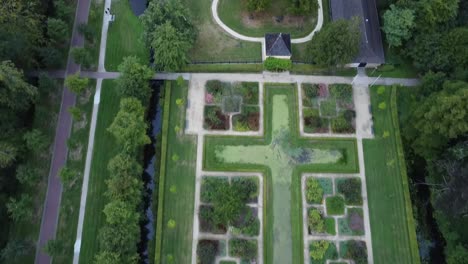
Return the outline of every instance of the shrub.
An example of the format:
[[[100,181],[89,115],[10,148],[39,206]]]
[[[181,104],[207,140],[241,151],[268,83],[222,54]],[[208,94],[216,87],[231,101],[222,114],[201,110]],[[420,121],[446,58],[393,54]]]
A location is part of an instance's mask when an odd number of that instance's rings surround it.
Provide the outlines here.
[[[366,243],[362,241],[358,241],[352,240],[347,242],[347,251],[345,257],[345,258],[355,260],[353,261],[357,264],[364,264],[368,263],[367,260],[367,252]]]
[[[258,104],[259,102],[259,93],[258,88],[259,90],[259,84],[256,82],[242,82],[240,88],[240,92],[243,98],[243,103],[248,104]]]
[[[303,93],[306,98],[305,99],[310,102],[310,100],[319,96],[319,85],[317,84],[302,84]]]
[[[258,180],[257,178],[247,177],[236,177],[231,180],[232,188],[234,188],[243,201],[247,202],[252,199],[256,198],[258,195]]]
[[[206,92],[211,94],[214,96],[223,94],[222,93],[223,88],[223,84],[221,81],[217,80],[210,80],[206,82]]]
[[[321,118],[318,110],[317,109],[309,108],[304,108],[304,132],[309,133],[324,133],[328,132],[329,128],[328,129],[329,124],[328,120],[324,118]]]
[[[307,178],[306,183],[306,199],[308,203],[321,203],[323,196],[323,190],[318,180],[314,178]]]
[[[78,107],[70,107],[67,109],[70,114],[71,115],[73,120],[77,121],[81,121],[82,119],[83,118],[81,109]]]
[[[386,103],[384,102],[382,102],[378,104],[378,108],[381,110],[385,110],[386,108]]]
[[[167,224],[168,228],[173,229],[176,227],[176,221],[174,219],[170,219]]]
[[[221,186],[225,185],[229,185],[228,179],[227,178],[215,177],[204,177],[202,181],[200,194],[200,198],[202,202],[206,202],[208,203],[212,202],[216,194]]]
[[[257,236],[259,235],[260,227],[260,222],[257,216],[255,209],[249,207],[245,207],[237,220],[233,222],[233,234],[243,234],[249,236]]]
[[[215,261],[215,259],[219,249],[219,242],[214,240],[200,240],[198,243],[197,250],[197,254],[199,262],[199,263],[208,264],[213,264]]]
[[[286,71],[291,69],[292,67],[292,61],[289,59],[280,59],[272,57],[268,57],[264,62],[264,69],[266,69],[268,71],[278,71],[276,72],[282,71]]]
[[[330,94],[334,99],[342,101],[347,103],[352,102],[353,98],[353,93],[352,86],[348,84],[333,84],[329,86]]]
[[[238,257],[248,259],[253,259],[257,257],[257,243],[255,240],[235,239],[231,239],[229,242],[229,255],[233,257]]]
[[[319,241],[316,241],[312,242],[310,251],[310,255],[312,259],[317,260],[321,260],[324,258],[325,254],[328,249],[330,245],[331,244],[327,241],[323,240]]]
[[[206,105],[204,109],[204,122],[205,128],[209,129],[218,130],[227,130],[229,126],[228,121],[228,116],[223,114],[222,111],[221,107],[217,106],[210,105]]]
[[[331,120],[331,127],[333,132],[338,133],[354,133],[355,131],[353,127],[344,117],[340,116]]]
[[[325,224],[322,216],[319,210],[314,208],[311,208],[308,213],[308,226],[311,231],[318,233],[323,233],[324,231]]]
[[[320,110],[321,116],[326,117],[332,117],[337,115],[336,105],[336,101],[332,99],[328,100],[325,100],[320,102]]]
[[[339,196],[335,196],[331,197],[328,197],[326,200],[326,207],[328,215],[343,215],[344,213],[345,205],[343,197]]]
[[[381,94],[385,93],[385,87],[383,86],[379,86],[377,90],[377,94],[381,95]]]
[[[343,194],[345,198],[346,204],[353,205],[361,205],[362,203],[361,184],[361,180],[358,178],[353,178],[349,179],[342,179],[338,181],[337,188],[339,193]]]

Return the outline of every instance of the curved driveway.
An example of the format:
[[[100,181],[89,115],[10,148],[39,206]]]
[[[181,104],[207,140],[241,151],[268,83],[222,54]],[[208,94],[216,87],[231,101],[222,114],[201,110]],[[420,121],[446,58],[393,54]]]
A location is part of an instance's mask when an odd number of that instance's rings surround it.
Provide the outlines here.
[[[226,25],[219,17],[217,9],[220,0],[213,0],[212,2],[211,9],[213,17],[216,23],[225,31],[232,36],[237,39],[252,42],[261,42],[264,46],[264,38],[260,37],[251,37],[243,35],[235,31]],[[323,15],[322,0],[317,0],[319,5],[318,11],[318,15],[317,24],[313,31],[308,35],[302,38],[291,39],[291,43],[303,43],[309,41],[313,38],[314,34],[322,28],[323,22]]]

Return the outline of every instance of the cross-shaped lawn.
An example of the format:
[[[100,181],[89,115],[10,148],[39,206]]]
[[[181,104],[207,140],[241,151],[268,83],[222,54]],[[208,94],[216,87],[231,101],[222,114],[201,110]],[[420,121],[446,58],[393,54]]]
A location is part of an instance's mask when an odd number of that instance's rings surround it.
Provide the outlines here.
[[[297,100],[294,96],[296,91],[292,89],[281,89],[267,88],[275,91],[273,92],[267,91],[267,102],[271,102],[265,120],[267,134],[264,139],[241,137],[230,138],[222,137],[208,137],[205,146],[205,167],[214,161],[216,169],[239,170],[262,169],[267,175],[266,209],[266,233],[265,237],[267,263],[295,263],[298,253],[293,254],[294,248],[301,245],[293,240],[301,239],[302,233],[300,232],[301,218],[300,210],[297,210],[301,202],[297,197],[299,182],[294,180],[295,174],[302,170],[311,171],[341,170],[348,165],[346,159],[350,155],[354,155],[354,150],[350,151],[354,146],[354,142],[350,140],[340,140],[331,142],[327,140],[308,140],[298,138],[296,117],[290,113],[298,113],[290,110],[295,109]]]

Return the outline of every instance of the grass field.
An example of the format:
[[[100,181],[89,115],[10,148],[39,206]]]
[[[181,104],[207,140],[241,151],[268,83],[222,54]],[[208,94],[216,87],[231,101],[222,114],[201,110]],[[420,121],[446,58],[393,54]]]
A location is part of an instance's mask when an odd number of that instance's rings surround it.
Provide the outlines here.
[[[105,67],[107,71],[117,71],[118,67],[126,56],[135,56],[139,58],[140,63],[147,64],[149,61],[149,52],[142,39],[143,29],[142,23],[139,19],[132,11],[128,0],[113,0],[111,7],[112,11],[116,18],[109,26],[108,37],[107,42]]]
[[[101,98],[95,136],[94,149],[91,168],[87,201],[83,230],[80,259],[80,263],[92,263],[96,254],[98,253],[98,232],[105,222],[105,217],[103,211],[104,206],[108,202],[103,193],[108,189],[105,181],[108,177],[109,173],[107,168],[109,160],[118,153],[117,147],[113,136],[107,131],[119,109],[120,97],[117,93],[115,88],[114,81],[110,80],[104,80],[101,93]]]
[[[401,143],[397,114],[395,88],[387,87],[384,94],[378,95],[375,86],[371,91],[371,100],[373,107],[374,123],[376,139],[364,140],[364,148],[365,164],[371,227],[374,259],[374,263],[420,263],[411,203],[409,195],[408,182]],[[376,106],[381,102],[385,102],[387,106],[383,111]],[[389,137],[383,137],[384,132],[389,132]]]
[[[297,166],[289,172],[290,181],[290,218],[292,245],[290,245],[292,252],[292,263],[303,263],[302,242],[302,211],[300,185],[300,175],[304,172],[346,172],[353,173],[358,171],[358,166],[356,158],[356,140],[334,139],[317,139],[311,140],[299,138],[298,127],[297,99],[296,90],[290,85],[267,85],[265,100],[266,104],[265,121],[265,137],[206,137],[204,149],[204,167],[206,170],[229,171],[257,171],[262,172],[265,176],[264,203],[264,235],[264,255],[265,263],[273,263],[275,234],[273,227],[275,218],[272,210],[266,210],[266,208],[274,208],[274,187],[272,183],[273,173],[271,168],[265,165],[255,164],[249,162],[237,163],[221,163],[217,158],[214,150],[220,146],[226,145],[235,146],[269,145],[272,140],[272,120],[273,110],[271,104],[274,96],[285,96],[291,115],[290,121],[291,139],[290,141],[292,145],[324,150],[333,150],[340,149],[346,158],[342,162],[334,163],[314,163]]]
[[[252,37],[263,37],[265,33],[280,32],[286,32],[291,34],[291,37],[296,38],[307,36],[316,26],[317,11],[300,18],[294,17],[294,22],[288,22],[289,18],[287,15],[287,11],[290,7],[291,1],[285,0],[277,0],[271,3],[266,9],[266,10],[258,14],[253,14],[256,18],[252,20],[248,20],[251,13],[247,11],[247,1],[242,0],[236,1],[224,0],[220,0],[218,7],[218,13],[221,20],[228,26],[235,31],[241,34]],[[284,16],[282,23],[278,23],[275,21],[275,17],[279,17]]]
[[[165,104],[170,104],[169,108],[167,105],[163,108],[170,111],[163,113],[164,117],[163,122],[167,121],[166,114],[169,122],[163,123],[162,140],[162,152],[166,149],[166,153],[161,153],[161,167],[161,176],[165,179],[160,181],[160,195],[164,196],[159,198],[159,207],[164,209],[158,209],[158,227],[156,237],[156,258],[155,263],[170,263],[168,259],[172,257],[174,263],[190,263],[192,250],[192,239],[193,217],[195,184],[196,158],[196,150],[197,146],[196,137],[183,134],[185,118],[185,108],[177,105],[176,100],[180,98],[186,101],[188,88],[186,82],[181,88],[175,82],[171,82],[172,87],[166,85],[166,89],[170,89],[170,93],[166,94],[164,101]],[[169,220],[175,220],[176,228],[172,229],[168,228],[167,224]],[[176,162],[172,158],[175,154],[180,158]],[[177,132],[173,129],[177,126],[183,129]],[[168,144],[164,147],[165,142]]]
[[[190,59],[193,61],[224,61],[257,60],[261,60],[261,44],[236,40],[222,30],[213,20],[211,12],[211,0],[184,0],[182,1],[191,13],[191,18],[193,21],[198,32],[198,36],[193,48],[190,52]]]
[[[52,259],[54,263],[71,263],[73,258],[74,246],[76,235],[76,230],[77,226],[82,186],[82,180],[84,169],[89,136],[89,130],[93,105],[93,100],[94,90],[96,85],[94,79],[91,83],[90,87],[92,87],[87,101],[81,101],[78,97],[76,105],[82,110],[85,115],[86,125],[80,129],[72,128],[71,135],[69,141],[75,142],[81,145],[81,151],[79,151],[79,159],[74,159],[70,153],[74,149],[70,150],[66,166],[71,169],[76,171],[78,175],[77,179],[68,185],[64,185],[63,188],[60,207],[60,212],[57,230],[56,239],[63,247],[63,251]]]

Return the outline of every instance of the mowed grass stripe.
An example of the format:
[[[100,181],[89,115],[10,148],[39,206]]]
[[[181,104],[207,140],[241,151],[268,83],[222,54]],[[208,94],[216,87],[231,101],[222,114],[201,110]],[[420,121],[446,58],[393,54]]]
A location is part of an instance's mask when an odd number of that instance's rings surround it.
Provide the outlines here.
[[[162,228],[162,248],[161,252],[160,263],[171,263],[169,259],[173,258],[173,263],[190,263],[192,250],[192,242],[194,203],[196,163],[197,155],[197,142],[196,137],[183,134],[185,119],[185,107],[177,105],[175,101],[182,98],[187,103],[187,97],[188,87],[186,82],[181,88],[175,82],[171,82],[170,110],[170,114],[167,138],[167,150],[165,162],[166,170],[164,188],[163,220],[161,224],[158,228]],[[176,227],[172,229],[167,227],[168,220],[175,220]],[[178,132],[174,131],[176,126],[182,129]],[[178,160],[174,159],[175,155],[179,156]]]
[[[109,178],[109,173],[107,167],[109,160],[119,153],[113,136],[107,131],[119,109],[120,97],[116,91],[113,80],[104,80],[101,93],[101,98],[95,135],[94,148],[88,188],[88,193],[83,230],[83,236],[81,245],[80,262],[84,264],[93,263],[94,258],[97,253],[99,248],[98,235],[100,228],[105,224],[105,216],[103,212],[104,206],[108,201],[104,194],[107,189],[105,180]]]
[[[142,39],[143,31],[143,25],[139,19],[132,11],[128,0],[113,0],[111,7],[112,14],[115,14],[115,21],[109,25],[106,53],[105,67],[107,71],[117,71],[124,58],[128,56],[134,56],[138,57],[141,63],[146,64],[149,60],[149,53]]]
[[[408,180],[404,177],[405,169],[399,160],[397,145],[398,128],[395,128],[392,118],[392,110],[391,97],[391,88],[387,88],[383,94],[378,95],[374,88],[371,92],[371,99],[373,107],[374,123],[376,139],[364,140],[364,151],[370,215],[374,258],[374,263],[419,263],[418,249],[414,247],[414,227],[408,219],[412,219],[411,204],[405,197],[407,185],[403,182]],[[387,107],[383,109],[378,109],[377,105],[384,101]],[[384,132],[388,132],[389,136],[385,138],[383,136]]]

